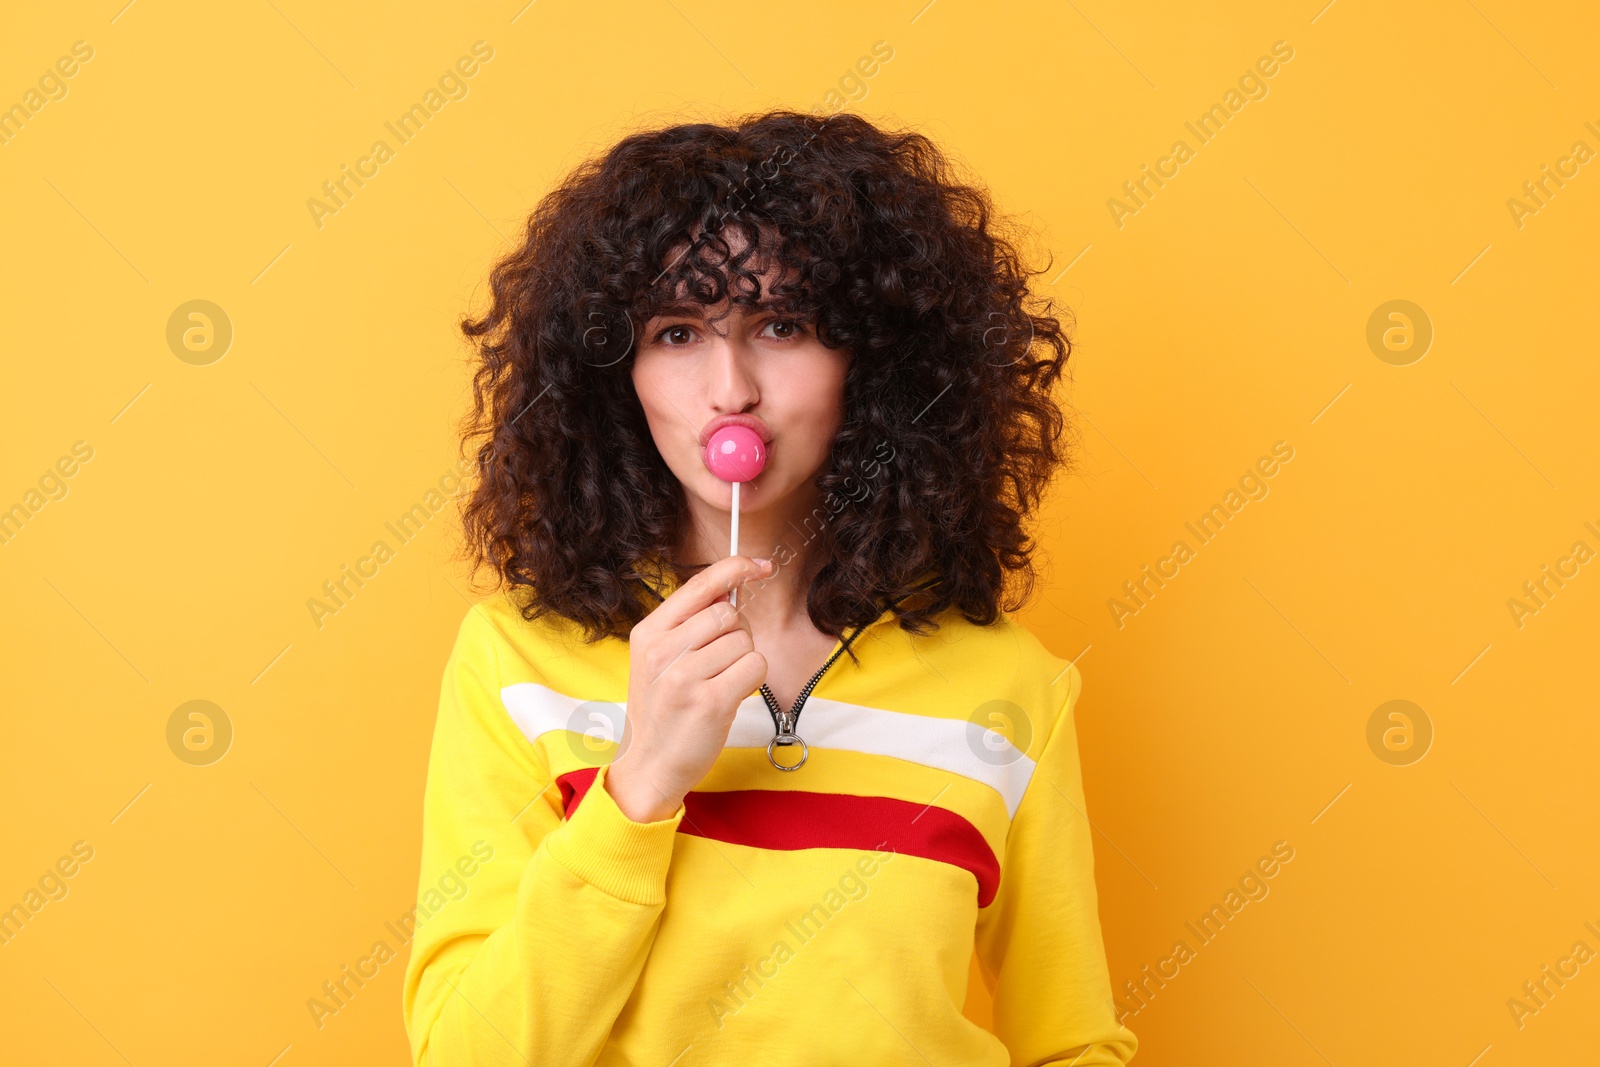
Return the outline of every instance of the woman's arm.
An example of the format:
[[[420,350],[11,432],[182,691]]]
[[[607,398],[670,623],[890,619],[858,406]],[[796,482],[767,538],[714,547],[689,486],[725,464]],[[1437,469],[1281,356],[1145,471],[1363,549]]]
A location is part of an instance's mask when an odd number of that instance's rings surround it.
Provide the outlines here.
[[[1098,915],[1090,825],[1087,820],[1073,712],[1083,682],[1075,665],[1068,669],[1068,693],[1054,723],[1046,724],[1051,730],[1010,828],[1000,887],[989,907],[980,912],[976,943],[981,968],[994,998],[994,1029],[1017,1063],[1087,1067],[1120,1067],[1133,1057],[1138,1039],[1116,1020]]]
[[[635,822],[622,813],[606,789],[604,766],[569,821],[562,821],[560,795],[543,760],[516,728],[501,703],[495,627],[479,605],[464,619],[444,675],[425,792],[419,924],[405,976],[402,1008],[416,1067],[452,1067],[459,1064],[586,1065],[594,1061],[635,984],[652,945],[665,902],[665,881],[683,808],[659,822]],[[437,893],[439,881],[478,841],[493,847],[493,857],[464,882],[467,890],[456,900]]]

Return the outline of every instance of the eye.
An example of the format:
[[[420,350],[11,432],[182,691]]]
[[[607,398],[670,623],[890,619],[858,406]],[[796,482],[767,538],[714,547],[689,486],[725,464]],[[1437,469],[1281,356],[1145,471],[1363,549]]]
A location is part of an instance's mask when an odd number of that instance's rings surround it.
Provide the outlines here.
[[[777,318],[769,321],[762,330],[773,329],[780,331],[773,334],[775,338],[782,340],[792,340],[803,336],[805,332],[805,327],[803,323],[795,319]]]
[[[675,347],[687,344],[693,335],[693,329],[686,324],[681,323],[667,326],[655,335],[654,344],[664,344],[669,347]],[[671,341],[665,340],[670,337]]]

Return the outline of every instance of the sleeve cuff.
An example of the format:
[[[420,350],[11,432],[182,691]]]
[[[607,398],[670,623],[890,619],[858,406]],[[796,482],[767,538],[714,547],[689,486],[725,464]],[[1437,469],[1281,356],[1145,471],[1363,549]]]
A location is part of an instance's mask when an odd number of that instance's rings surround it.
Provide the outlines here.
[[[556,859],[576,876],[615,897],[640,905],[659,905],[665,902],[665,882],[678,827],[687,811],[681,803],[674,814],[658,821],[636,822],[623,813],[605,787],[610,764],[604,764],[565,825],[546,837],[547,846]]]

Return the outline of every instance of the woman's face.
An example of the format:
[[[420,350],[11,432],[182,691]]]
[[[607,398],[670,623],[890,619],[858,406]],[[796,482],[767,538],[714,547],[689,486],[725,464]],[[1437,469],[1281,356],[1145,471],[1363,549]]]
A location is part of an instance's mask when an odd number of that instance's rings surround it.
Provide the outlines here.
[[[731,511],[731,486],[709,472],[702,459],[701,432],[717,416],[745,414],[761,421],[770,440],[766,465],[758,478],[740,486],[740,512],[782,520],[812,510],[816,493],[812,480],[826,461],[833,439],[842,425],[844,384],[850,356],[845,349],[829,349],[817,340],[813,326],[769,309],[747,309],[725,303],[716,309],[692,304],[683,314],[664,314],[648,322],[637,338],[632,378],[657,448],[691,501],[719,511]],[[763,295],[771,292],[768,277],[763,274]]]

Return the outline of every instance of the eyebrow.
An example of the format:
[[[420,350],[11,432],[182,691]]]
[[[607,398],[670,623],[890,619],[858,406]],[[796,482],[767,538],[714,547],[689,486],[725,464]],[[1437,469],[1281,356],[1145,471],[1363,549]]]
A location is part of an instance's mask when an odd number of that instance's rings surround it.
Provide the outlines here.
[[[662,306],[652,311],[647,321],[670,317],[691,317],[704,319],[709,306],[697,302],[689,301],[681,301]],[[768,295],[753,306],[735,305],[735,307],[746,309],[748,313],[771,311],[798,313],[796,302]],[[732,308],[728,314],[732,314]]]

